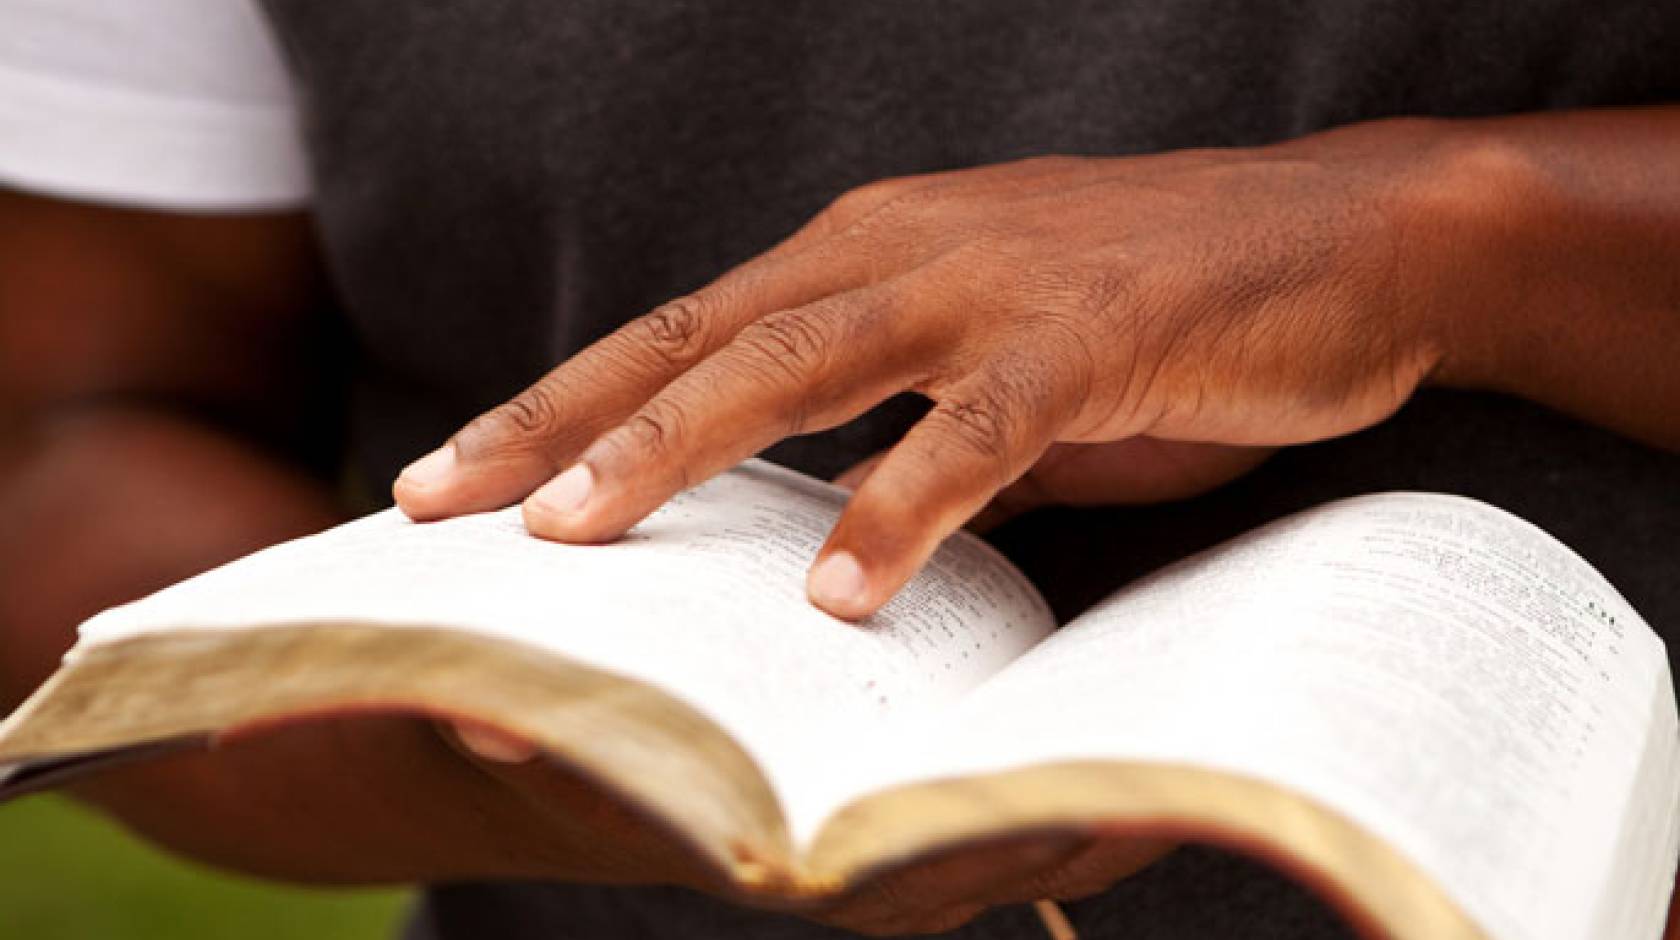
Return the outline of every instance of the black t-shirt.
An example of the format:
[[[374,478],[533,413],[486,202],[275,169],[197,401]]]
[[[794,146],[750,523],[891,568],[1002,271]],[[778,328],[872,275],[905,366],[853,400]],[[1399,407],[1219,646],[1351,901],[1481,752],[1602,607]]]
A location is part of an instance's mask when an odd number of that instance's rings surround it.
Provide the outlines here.
[[[1394,115],[1466,116],[1680,100],[1680,3],[1438,0],[787,0],[727,3],[692,0],[440,0],[428,2],[265,0],[305,105],[320,225],[341,299],[363,347],[353,430],[357,459],[371,487],[382,491],[397,469],[598,336],[770,246],[847,188],[882,177],[984,164],[1042,153],[1133,154],[1179,148],[1262,144],[1345,123]],[[1680,554],[1680,461],[1519,403],[1476,394],[1424,394],[1391,423],[1348,439],[1289,451],[1238,484],[1202,499],[1147,510],[1040,511],[997,535],[1066,617],[1139,572],[1295,508],[1344,494],[1392,487],[1464,492],[1510,508],[1550,529],[1600,567],[1659,630],[1680,629],[1680,587],[1666,573]],[[813,937],[829,935],[792,920],[742,912],[677,890],[472,885],[433,892],[424,927],[440,937]],[[1182,853],[1100,898],[1072,907],[1085,937],[1342,937],[1335,920],[1285,881],[1219,851]],[[854,426],[773,448],[770,457],[829,474],[891,442],[917,407],[900,400]],[[962,933],[966,937],[1035,936],[1025,911],[1000,911]]]

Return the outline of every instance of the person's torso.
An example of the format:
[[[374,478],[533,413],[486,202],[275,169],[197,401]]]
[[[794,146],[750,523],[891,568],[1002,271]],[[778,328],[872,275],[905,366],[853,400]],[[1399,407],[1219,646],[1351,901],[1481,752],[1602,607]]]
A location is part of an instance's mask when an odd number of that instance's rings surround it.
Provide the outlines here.
[[[367,400],[356,430],[370,475],[381,482],[472,414],[500,401],[591,340],[771,246],[848,188],[883,177],[979,165],[1046,153],[1128,154],[1186,147],[1256,145],[1358,120],[1401,114],[1474,115],[1680,97],[1680,7],[1628,2],[1465,3],[1460,0],[1335,0],[1226,3],[1201,0],[868,0],[732,3],[665,0],[488,0],[418,3],[268,1],[267,6],[304,94],[321,227],[344,303],[366,345]],[[793,453],[794,462],[825,472],[881,443],[891,429]]]
[[[875,179],[1057,153],[1124,155],[1187,147],[1256,145],[1391,114],[1463,116],[1680,99],[1680,5],[1610,0],[1513,3],[1454,0],[1110,0],[790,0],[728,3],[693,0],[443,0],[432,2],[265,0],[307,109],[319,225],[342,301],[363,345],[353,444],[365,478],[380,489],[402,465],[600,335],[773,245],[844,190]],[[1517,403],[1464,394],[1425,398],[1388,427],[1340,442],[1292,451],[1224,493],[1162,509],[1038,513],[999,535],[1065,616],[1137,572],[1268,518],[1338,494],[1399,486],[1468,492],[1507,505],[1581,547],[1657,623],[1680,617],[1680,593],[1646,556],[1680,544],[1675,460]],[[751,916],[674,892],[470,885],[436,895],[430,925],[447,938],[568,936],[803,937],[818,934],[792,920]],[[1331,937],[1342,928],[1287,884],[1228,858],[1193,854],[1079,908],[1088,937]],[[839,431],[779,447],[773,458],[829,474],[889,443],[915,409],[907,406]],[[1005,911],[963,936],[1029,936],[1030,921]]]

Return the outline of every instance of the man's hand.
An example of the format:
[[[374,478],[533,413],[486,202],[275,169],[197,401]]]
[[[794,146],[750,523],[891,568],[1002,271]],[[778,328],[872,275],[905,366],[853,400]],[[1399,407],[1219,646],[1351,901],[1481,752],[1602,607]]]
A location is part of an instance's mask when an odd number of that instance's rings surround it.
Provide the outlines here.
[[[527,526],[538,535],[571,541],[612,540],[678,490],[721,471],[783,437],[834,427],[905,388],[933,397],[935,409],[870,471],[818,559],[808,587],[815,602],[843,618],[865,617],[892,596],[944,538],[1025,474],[1056,444],[1156,440],[1275,446],[1345,434],[1391,415],[1439,359],[1440,336],[1408,273],[1418,263],[1408,185],[1424,174],[1441,130],[1419,123],[1360,127],[1278,147],[1114,159],[1053,158],[873,184],[844,196],[786,243],[694,294],[663,306],[580,354],[518,397],[463,429],[448,448],[408,469],[395,488],[400,505],[418,519],[484,509],[524,497]]]
[[[1139,441],[1274,447],[1346,434],[1387,418],[1426,378],[1513,391],[1662,442],[1680,441],[1680,381],[1666,364],[1680,344],[1675,260],[1680,259],[1680,186],[1653,168],[1680,134],[1673,108],[1461,122],[1385,120],[1262,148],[1109,159],[1054,158],[877,183],[845,195],[782,245],[693,294],[662,306],[592,346],[404,471],[394,495],[411,517],[431,519],[523,501],[531,532],[564,541],[610,541],[673,495],[786,436],[833,428],[907,388],[934,398],[934,409],[869,472],[814,564],[807,587],[814,602],[842,618],[866,617],[893,595],[944,538],[1039,463],[1054,445]]]
[[[269,452],[184,415],[196,403],[265,426],[265,410],[299,425],[314,417],[297,392],[318,379],[305,339],[317,273],[304,216],[184,216],[98,208],[0,192],[0,510],[8,524],[0,534],[0,713],[16,703],[54,668],[84,617],[269,544],[319,529],[340,518],[330,488]],[[202,861],[265,876],[320,884],[508,878],[679,884],[728,893],[666,832],[577,774],[534,757],[534,748],[484,729],[409,715],[315,716],[236,732],[213,748],[112,769],[76,782],[70,790],[159,844]],[[920,892],[902,904],[891,886],[809,914],[843,922],[889,923],[935,915]],[[972,880],[991,884],[988,866],[976,869]]]

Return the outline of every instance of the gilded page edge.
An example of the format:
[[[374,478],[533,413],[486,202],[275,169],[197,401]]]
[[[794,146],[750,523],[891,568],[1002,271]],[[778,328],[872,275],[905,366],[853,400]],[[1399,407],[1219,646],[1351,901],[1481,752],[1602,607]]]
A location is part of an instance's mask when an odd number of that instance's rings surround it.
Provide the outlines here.
[[[943,851],[1030,832],[1099,834],[1117,838],[1163,838],[1214,844],[1260,858],[1308,886],[1371,940],[1491,940],[1485,932],[1433,881],[1400,852],[1345,817],[1304,796],[1268,782],[1200,767],[1103,761],[1073,761],[907,785],[861,798],[831,816],[805,855],[808,878],[837,887],[856,887],[888,871]]]
[[[160,632],[74,649],[65,665],[0,726],[0,765],[95,752],[141,743],[210,736],[301,716],[370,711],[470,717],[538,742],[549,758],[568,765],[664,827],[738,890],[773,890],[792,882],[795,863],[780,803],[754,760],[718,724],[661,689],[524,644],[445,628],[314,621],[234,630],[196,629]]]

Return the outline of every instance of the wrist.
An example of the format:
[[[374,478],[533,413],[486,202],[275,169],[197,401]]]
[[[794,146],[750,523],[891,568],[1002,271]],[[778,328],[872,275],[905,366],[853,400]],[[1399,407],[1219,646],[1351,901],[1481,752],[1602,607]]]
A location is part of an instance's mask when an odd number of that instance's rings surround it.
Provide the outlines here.
[[[1551,306],[1543,295],[1557,286],[1548,282],[1552,267],[1544,255],[1549,232],[1556,231],[1560,199],[1552,175],[1540,157],[1515,136],[1505,132],[1506,121],[1492,120],[1429,120],[1433,132],[1401,182],[1396,202],[1399,315],[1411,318],[1424,343],[1433,351],[1435,365],[1424,380],[1431,385],[1513,391],[1524,371],[1525,349],[1550,335],[1539,313]]]

